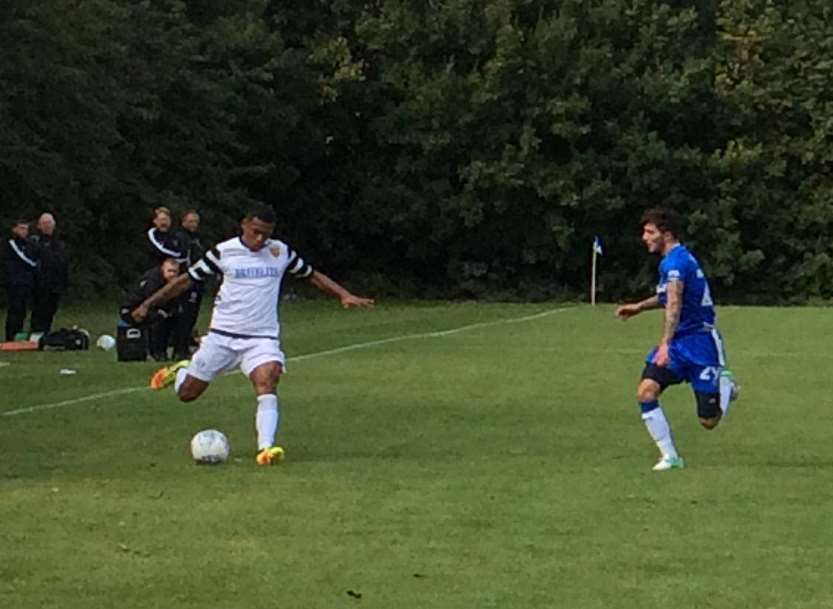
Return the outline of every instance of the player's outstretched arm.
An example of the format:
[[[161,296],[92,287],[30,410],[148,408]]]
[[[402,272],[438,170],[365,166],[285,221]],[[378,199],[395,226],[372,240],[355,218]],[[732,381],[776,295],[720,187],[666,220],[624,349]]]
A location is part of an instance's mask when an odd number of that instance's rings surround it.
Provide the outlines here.
[[[324,274],[314,270],[309,280],[316,288],[325,293],[333,295],[339,298],[341,303],[344,308],[357,307],[373,307],[375,304],[375,300],[354,295],[345,288]]]
[[[147,317],[148,313],[151,309],[176,297],[187,290],[193,285],[193,281],[187,273],[181,275],[158,290],[144,301],[143,303],[133,310],[131,314],[136,322],[141,322]]]
[[[644,311],[659,308],[658,296],[653,296],[637,303],[626,304],[618,307],[615,312],[616,317],[626,320]]]

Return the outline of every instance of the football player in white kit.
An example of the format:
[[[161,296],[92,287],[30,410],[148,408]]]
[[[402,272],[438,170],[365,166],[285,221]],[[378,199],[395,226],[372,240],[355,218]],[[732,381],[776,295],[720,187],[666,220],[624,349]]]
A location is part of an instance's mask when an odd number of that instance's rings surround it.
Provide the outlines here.
[[[279,421],[277,384],[285,368],[285,357],[280,344],[280,327],[277,312],[282,279],[286,272],[298,278],[306,278],[318,289],[339,298],[343,307],[372,307],[374,300],[356,296],[324,274],[314,270],[287,244],[271,237],[276,219],[274,211],[268,207],[261,207],[248,213],[241,223],[242,235],[218,244],[206,252],[203,258],[191,266],[187,272],[152,295],[133,311],[133,317],[140,322],[158,304],[174,298],[197,282],[205,281],[209,276],[221,276],[222,282],[214,304],[209,331],[191,360],[184,360],[158,370],[151,378],[150,385],[157,390],[173,384],[180,401],[187,402],[197,399],[219,373],[239,367],[251,381],[257,397],[256,425],[258,446],[256,462],[262,465],[278,463],[284,456],[284,450],[274,443]]]

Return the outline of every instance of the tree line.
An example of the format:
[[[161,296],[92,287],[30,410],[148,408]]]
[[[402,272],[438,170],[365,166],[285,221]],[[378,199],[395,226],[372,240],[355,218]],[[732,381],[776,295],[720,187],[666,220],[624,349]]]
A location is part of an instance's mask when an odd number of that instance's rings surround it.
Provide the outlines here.
[[[248,205],[263,200],[278,210],[280,235],[335,275],[381,293],[437,297],[548,298],[580,296],[587,288],[592,236],[601,235],[607,251],[598,276],[602,300],[642,293],[654,283],[655,263],[643,254],[636,223],[643,208],[660,203],[678,208],[687,218],[686,241],[698,252],[721,301],[798,302],[833,296],[833,9],[825,0],[334,0],[292,4],[273,0],[8,0],[0,4],[0,218],[7,227],[14,218],[52,210],[71,251],[73,288],[77,298],[127,285],[142,269],[142,243],[152,207],[200,210],[208,240],[226,237]]]

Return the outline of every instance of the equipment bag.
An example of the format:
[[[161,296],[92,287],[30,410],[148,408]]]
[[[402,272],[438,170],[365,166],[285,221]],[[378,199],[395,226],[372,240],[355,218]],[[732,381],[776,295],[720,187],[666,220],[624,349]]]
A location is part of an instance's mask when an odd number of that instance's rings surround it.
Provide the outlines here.
[[[89,346],[89,336],[85,331],[74,328],[72,329],[62,328],[43,335],[38,342],[38,346],[39,350],[52,351],[88,350]]]
[[[147,354],[147,338],[143,329],[135,326],[125,326],[120,324],[117,329],[117,337],[116,341],[117,351],[117,361],[145,361]]]

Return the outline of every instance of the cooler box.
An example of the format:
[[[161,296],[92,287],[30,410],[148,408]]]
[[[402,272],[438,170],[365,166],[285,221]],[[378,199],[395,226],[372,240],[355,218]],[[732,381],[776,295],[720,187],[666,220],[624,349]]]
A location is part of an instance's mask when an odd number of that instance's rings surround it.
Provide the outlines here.
[[[117,329],[117,337],[116,341],[117,355],[117,361],[145,361],[147,356],[147,337],[145,331],[141,328],[130,326],[125,326],[119,325]]]

